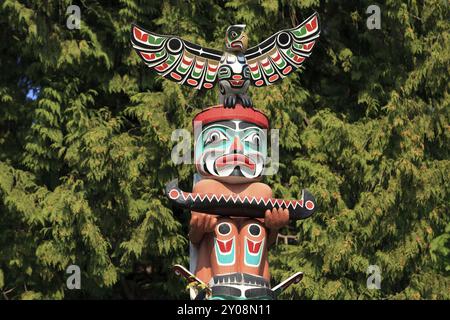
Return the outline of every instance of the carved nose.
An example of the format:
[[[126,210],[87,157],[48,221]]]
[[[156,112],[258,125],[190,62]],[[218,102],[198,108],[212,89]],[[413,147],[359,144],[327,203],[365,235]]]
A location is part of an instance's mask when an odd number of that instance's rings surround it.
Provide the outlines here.
[[[243,153],[243,146],[238,137],[235,137],[233,141],[232,146],[231,152],[234,153]]]

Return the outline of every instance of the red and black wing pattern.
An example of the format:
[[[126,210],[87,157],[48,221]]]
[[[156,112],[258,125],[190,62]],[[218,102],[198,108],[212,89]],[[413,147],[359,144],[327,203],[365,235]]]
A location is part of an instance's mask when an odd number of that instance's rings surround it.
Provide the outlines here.
[[[297,69],[311,53],[314,46],[320,34],[319,18],[317,13],[315,13],[295,28],[283,30],[276,33],[258,45],[247,50],[245,54],[250,70],[253,85],[258,87],[270,85],[285,77]]]
[[[175,36],[171,36],[159,35],[144,29],[134,24],[131,31],[131,43],[138,54],[148,66],[153,69],[160,75],[177,83],[190,86],[199,89],[211,89],[215,83],[222,52],[215,50],[201,47]]]

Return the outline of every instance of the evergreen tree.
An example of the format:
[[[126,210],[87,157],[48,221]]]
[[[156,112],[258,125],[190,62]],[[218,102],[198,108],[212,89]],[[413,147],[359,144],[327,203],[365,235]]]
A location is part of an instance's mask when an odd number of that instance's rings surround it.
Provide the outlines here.
[[[373,1],[202,0],[198,1],[47,1],[3,0],[0,7],[0,214],[0,298],[8,299],[113,298],[187,298],[184,284],[169,270],[174,263],[188,264],[187,224],[190,214],[172,208],[163,194],[164,184],[176,177],[184,189],[192,188],[193,165],[174,165],[171,160],[173,129],[183,128],[192,131],[191,118],[204,107],[217,104],[217,88],[211,92],[196,91],[162,79],[148,69],[132,49],[129,40],[131,23],[135,22],[160,34],[175,34],[200,45],[222,50],[224,31],[229,24],[246,23],[250,47],[279,30],[299,24],[315,10],[320,13],[322,33],[314,52],[303,68],[273,87],[250,89],[255,106],[268,114],[272,128],[280,129],[280,169],[277,175],[265,178],[278,198],[298,198],[303,187],[315,194],[319,207],[315,217],[293,224],[281,233],[298,236],[298,244],[278,245],[269,254],[274,284],[296,271],[306,273],[302,282],[283,293],[285,299],[359,299],[363,298],[418,299],[450,299],[450,190],[449,129],[450,19],[448,1],[380,1],[381,30],[366,27],[366,9]],[[73,263],[81,267],[81,290],[66,289],[66,268]],[[378,265],[382,279],[380,291],[366,288],[368,265]],[[66,24],[70,4],[81,7],[81,29],[69,29]]]

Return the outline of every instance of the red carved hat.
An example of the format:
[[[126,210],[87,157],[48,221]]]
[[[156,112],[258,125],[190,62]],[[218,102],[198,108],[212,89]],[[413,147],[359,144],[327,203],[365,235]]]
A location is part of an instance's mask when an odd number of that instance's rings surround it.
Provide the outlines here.
[[[204,110],[199,113],[194,117],[193,122],[201,121],[203,125],[213,122],[221,121],[226,120],[239,120],[248,122],[253,123],[264,129],[268,129],[269,125],[269,121],[266,115],[260,111],[252,108],[245,108],[240,104],[236,104],[235,108],[226,108],[221,105],[213,106],[208,108]]]

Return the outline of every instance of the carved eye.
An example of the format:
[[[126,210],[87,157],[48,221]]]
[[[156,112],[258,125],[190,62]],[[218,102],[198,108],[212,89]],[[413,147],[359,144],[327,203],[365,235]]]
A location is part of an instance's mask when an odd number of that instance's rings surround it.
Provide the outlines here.
[[[251,235],[255,237],[259,236],[261,233],[261,227],[259,225],[255,224],[251,224],[250,226],[249,224],[248,230]]]
[[[228,140],[226,136],[220,131],[216,130],[214,130],[209,132],[206,139],[204,144],[207,145],[212,143],[216,143],[221,141],[225,141]]]
[[[261,142],[261,137],[260,139],[259,133],[255,132],[249,135],[242,141],[247,142],[257,145],[255,146],[259,146]]]
[[[225,223],[225,222],[218,225],[217,230],[220,235],[225,236],[231,233],[231,227],[229,223]]]
[[[231,31],[231,36],[233,39],[237,37],[238,36],[237,32],[233,31]]]

